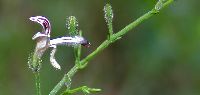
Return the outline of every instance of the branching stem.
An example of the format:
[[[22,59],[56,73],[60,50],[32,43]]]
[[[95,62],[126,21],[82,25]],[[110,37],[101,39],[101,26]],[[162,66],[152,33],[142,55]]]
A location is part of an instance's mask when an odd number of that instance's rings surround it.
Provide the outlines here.
[[[79,67],[81,67],[85,68],[83,67],[87,66],[88,61],[90,61],[92,59],[99,53],[111,44],[119,39],[123,36],[128,32],[143,22],[159,12],[161,9],[165,7],[172,3],[175,0],[167,0],[167,1],[163,3],[163,4],[160,8],[159,10],[157,10],[154,8],[150,11],[143,15],[133,22],[129,24],[124,28],[118,32],[117,32],[114,34],[110,35],[110,37],[103,42],[99,47],[86,57],[79,62],[79,65],[76,64],[67,74],[65,74],[61,81],[58,83],[50,93],[49,95],[55,95],[61,88],[65,83],[70,81],[70,80],[73,76],[78,70],[79,69],[83,69]],[[113,30],[108,30],[111,31]]]

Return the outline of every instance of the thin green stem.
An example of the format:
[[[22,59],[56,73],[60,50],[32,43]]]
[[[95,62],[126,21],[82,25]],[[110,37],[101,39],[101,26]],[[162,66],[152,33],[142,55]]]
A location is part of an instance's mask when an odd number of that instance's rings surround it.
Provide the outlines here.
[[[99,47],[85,58],[84,59],[80,61],[80,64],[84,65],[86,63],[92,59],[94,56],[95,58],[95,54],[96,55],[110,45],[111,41],[109,40],[105,40]]]
[[[85,58],[82,60],[81,60],[80,64],[84,65],[85,64],[92,59],[100,52],[110,45],[112,43],[119,39],[125,34],[134,28],[138,25],[142,23],[144,21],[148,19],[154,15],[158,13],[159,12],[153,9],[152,10],[148,12],[142,16],[140,17],[136,20],[128,25],[124,28],[118,32],[112,35],[111,35],[110,39],[105,40],[99,47]],[[163,8],[167,6],[173,2],[175,0],[168,0],[165,4],[164,2]]]
[[[92,59],[99,53],[107,47],[114,42],[119,39],[128,32],[143,22],[159,12],[161,10],[155,10],[153,7],[153,9],[142,16],[138,18],[138,19],[133,22],[129,24],[124,28],[118,32],[115,32],[117,33],[111,35],[110,38],[105,40],[99,47],[86,57],[78,63],[84,68],[87,64],[89,60],[90,61]],[[79,69],[83,69],[79,67],[81,66],[76,65],[66,74],[65,74],[61,81],[58,83],[50,93],[49,95],[55,95],[61,88],[65,83],[70,81],[71,77],[73,77],[73,76],[78,70]],[[167,6],[173,2],[175,0],[169,0],[165,2],[161,8],[161,9]],[[109,31],[111,31],[110,28]]]
[[[173,0],[168,0],[164,3],[163,8],[168,6],[169,5],[173,2],[175,1]]]
[[[36,95],[41,95],[41,91],[40,82],[40,73],[38,72],[34,72],[35,78],[36,90]]]
[[[78,47],[74,47],[74,51],[75,59],[75,64],[79,64],[81,56],[81,45],[76,46]],[[82,36],[82,31],[79,31],[79,36]]]
[[[70,86],[72,76],[74,76],[74,75],[78,70],[78,65],[74,65],[74,67],[70,69],[70,71],[66,74],[64,76],[61,80],[54,88],[50,93],[49,95],[56,95],[56,94],[66,82],[68,87],[68,83]]]
[[[108,23],[109,35],[109,37],[110,39],[113,34],[113,28],[112,23]]]
[[[81,48],[80,44],[79,46],[75,47],[74,48],[75,61],[75,64],[78,64],[80,60]]]

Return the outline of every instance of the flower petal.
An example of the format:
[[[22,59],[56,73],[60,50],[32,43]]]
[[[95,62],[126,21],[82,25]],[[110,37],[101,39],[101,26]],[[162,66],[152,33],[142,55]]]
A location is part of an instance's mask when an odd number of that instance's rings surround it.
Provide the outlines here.
[[[89,40],[88,42],[85,38],[84,38],[80,36],[74,36],[72,37],[62,37],[50,40],[50,46],[61,45],[66,45],[71,46],[82,45],[87,47],[90,46]]]
[[[44,34],[48,36],[49,37],[50,37],[51,27],[51,25],[49,21],[46,17],[40,16],[35,16],[33,17],[28,18],[31,20],[31,21],[39,23],[43,28],[43,32],[42,30],[43,33],[41,34]]]
[[[50,54],[50,61],[53,67],[55,67],[57,69],[61,69],[60,65],[58,64],[55,58],[56,48],[56,47],[55,45]]]

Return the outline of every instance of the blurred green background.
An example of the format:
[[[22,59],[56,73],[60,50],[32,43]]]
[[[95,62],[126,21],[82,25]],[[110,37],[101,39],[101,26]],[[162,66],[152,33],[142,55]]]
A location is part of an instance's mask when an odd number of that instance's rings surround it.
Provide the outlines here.
[[[103,91],[95,95],[200,95],[200,18],[199,5],[200,1],[196,0],[176,0],[173,4],[163,10],[158,14],[146,21],[130,32],[121,39],[102,52],[93,59],[86,68],[77,73],[73,79],[72,88],[84,85],[88,85],[90,87],[101,88]],[[37,31],[41,31],[41,27],[37,24],[29,21],[28,17],[39,15],[45,16],[50,20],[52,27],[51,37],[54,38],[60,36],[68,35],[65,26],[66,17],[71,15],[76,16],[79,22],[79,28],[83,31],[83,35],[91,42],[92,46],[89,48],[83,48],[83,58],[90,53],[104,40],[105,40],[108,33],[106,24],[104,18],[103,10],[106,0],[0,0],[0,95],[35,95],[35,88],[34,77],[31,70],[28,67],[27,62],[29,54],[34,51],[35,42],[30,39]],[[41,86],[43,95],[47,95],[62,77],[74,64],[73,52],[73,48],[64,46],[60,46],[56,55],[58,61],[62,67],[62,70],[57,70],[50,65],[49,58],[49,51],[46,52],[43,57],[43,63],[41,73]],[[153,7],[157,0],[110,0],[114,11],[114,19],[113,23],[115,32],[120,30],[124,27],[149,10],[153,8]],[[81,92],[76,95],[82,94]]]

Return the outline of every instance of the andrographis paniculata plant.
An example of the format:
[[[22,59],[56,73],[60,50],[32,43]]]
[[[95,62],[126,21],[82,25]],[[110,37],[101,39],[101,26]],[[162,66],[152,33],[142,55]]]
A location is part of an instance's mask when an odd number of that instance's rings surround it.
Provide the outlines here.
[[[31,55],[29,59],[29,66],[33,71],[35,75],[37,95],[41,95],[40,86],[39,69],[40,71],[41,65],[41,58],[45,51],[49,48],[53,49],[52,50],[50,54],[50,61],[51,65],[57,69],[61,69],[60,65],[56,62],[55,56],[56,50],[58,45],[63,45],[72,46],[74,47],[75,63],[74,67],[71,68],[63,77],[59,82],[51,91],[48,95],[56,95],[57,92],[65,85],[66,85],[66,90],[62,92],[62,94],[60,95],[70,95],[79,91],[81,91],[85,93],[85,94],[89,94],[93,92],[97,92],[102,90],[100,89],[90,88],[86,86],[81,86],[77,88],[73,89],[69,88],[71,87],[71,79],[78,71],[78,70],[82,69],[86,67],[88,62],[92,59],[99,53],[109,46],[111,44],[118,40],[131,30],[144,21],[148,19],[154,15],[159,13],[159,11],[173,2],[175,0],[158,0],[153,9],[143,15],[131,23],[126,26],[121,30],[117,32],[113,32],[113,28],[112,24],[113,20],[113,16],[114,16],[112,8],[110,4],[106,4],[104,7],[104,16],[108,29],[108,34],[107,39],[100,44],[99,47],[87,56],[81,60],[80,58],[81,52],[81,45],[86,47],[90,46],[90,44],[86,39],[82,37],[82,32],[78,31],[78,23],[75,17],[71,16],[67,18],[67,23],[66,25],[70,36],[66,36],[60,37],[53,39],[50,38],[51,28],[50,21],[49,23],[48,19],[42,16],[37,16],[28,18],[32,21],[39,23],[42,27],[43,28],[42,32],[38,32],[31,38],[36,41],[37,45],[36,43],[35,51]]]

